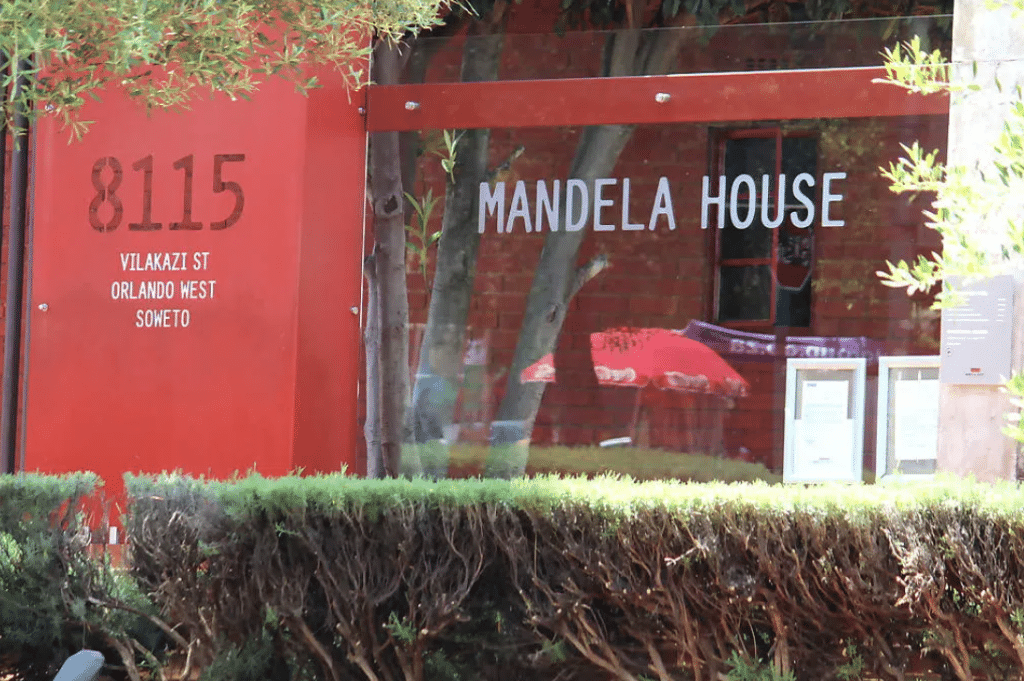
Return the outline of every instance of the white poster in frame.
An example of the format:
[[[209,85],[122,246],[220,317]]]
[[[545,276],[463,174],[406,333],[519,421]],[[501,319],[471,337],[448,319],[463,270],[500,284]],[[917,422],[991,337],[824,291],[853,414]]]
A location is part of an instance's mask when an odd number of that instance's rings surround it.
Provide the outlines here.
[[[858,482],[862,481],[865,384],[866,378],[866,360],[862,358],[789,358],[787,362],[784,463],[784,483],[811,483],[835,481]]]
[[[940,369],[940,355],[930,356],[895,356],[879,358],[879,369],[876,441],[876,480],[931,478],[936,468],[938,436]]]

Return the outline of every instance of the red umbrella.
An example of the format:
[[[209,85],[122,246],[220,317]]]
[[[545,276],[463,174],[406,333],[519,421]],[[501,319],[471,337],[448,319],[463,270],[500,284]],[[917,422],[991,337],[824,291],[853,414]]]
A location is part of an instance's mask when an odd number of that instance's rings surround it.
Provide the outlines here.
[[[591,333],[591,347],[595,374],[600,385],[631,387],[637,388],[637,397],[630,430],[634,439],[641,401],[641,391],[651,385],[661,389],[715,395],[726,398],[745,397],[749,392],[749,383],[711,348],[684,335],[682,331],[654,328],[620,328]],[[556,376],[553,353],[548,353],[522,371],[519,377],[521,382],[555,382]]]
[[[693,340],[674,330],[639,328],[635,329],[612,329],[591,334],[591,346],[595,374],[600,385],[643,387],[653,385],[659,388],[733,397],[747,396],[749,388],[747,381],[713,350],[698,341]],[[548,353],[520,373],[520,382],[555,382],[556,376],[553,353]]]
[[[660,388],[733,397],[747,396],[749,389],[748,382],[711,348],[685,336],[679,331],[655,328],[624,328],[607,330],[591,334],[591,347],[595,373],[600,385],[629,386],[641,388],[651,385]]]
[[[637,387],[637,395],[630,428],[631,437],[635,442],[642,390],[651,385],[663,389],[717,395],[726,398],[745,396],[749,393],[749,383],[712,349],[683,335],[681,331],[653,328],[624,328],[607,330],[591,334],[591,347],[595,374],[600,385]]]
[[[537,382],[555,383],[556,375],[553,353],[548,353],[536,362],[523,370],[520,374],[520,383]]]

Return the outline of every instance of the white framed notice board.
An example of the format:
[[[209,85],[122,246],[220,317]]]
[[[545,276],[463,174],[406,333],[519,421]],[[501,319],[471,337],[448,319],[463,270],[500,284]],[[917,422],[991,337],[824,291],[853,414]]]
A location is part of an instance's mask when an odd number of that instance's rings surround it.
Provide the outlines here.
[[[940,356],[921,356],[879,357],[879,369],[876,444],[876,481],[932,477],[936,470],[938,434],[940,366]]]
[[[787,363],[784,462],[784,483],[840,481],[862,482],[866,358],[789,358]]]

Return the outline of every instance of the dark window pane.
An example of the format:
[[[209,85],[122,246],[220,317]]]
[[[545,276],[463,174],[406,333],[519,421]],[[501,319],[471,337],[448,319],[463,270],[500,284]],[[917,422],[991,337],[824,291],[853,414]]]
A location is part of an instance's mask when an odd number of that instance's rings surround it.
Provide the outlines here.
[[[782,173],[787,176],[789,183],[799,174],[806,172],[816,177],[817,155],[817,141],[815,137],[787,137],[782,140]]]
[[[804,230],[783,229],[779,238],[778,266],[780,283],[776,300],[776,326],[809,327],[811,323],[811,288],[810,277],[814,239],[813,226]],[[817,179],[817,139],[813,137],[789,137],[782,140],[782,172],[787,176],[789,185],[801,173],[809,173]],[[804,277],[806,278],[802,287],[794,289]],[[793,201],[791,194],[788,200]]]
[[[723,266],[720,271],[719,306],[719,321],[760,320],[769,320],[771,297],[771,269],[768,265],[741,266]]]
[[[754,177],[756,185],[760,186],[760,177],[765,174],[772,176],[776,175],[775,162],[775,149],[776,143],[774,137],[759,138],[727,139],[725,145],[725,174],[730,187],[733,178],[738,175],[746,173]]]
[[[799,291],[787,290],[781,287],[777,288],[776,326],[809,327],[811,320],[811,284],[809,280]]]
[[[738,229],[731,224],[731,213],[727,208],[725,226],[720,235],[721,253],[721,259],[754,258],[770,258],[772,243],[772,232],[764,227],[760,219],[760,206],[759,201],[754,207],[756,217],[751,225],[745,229]],[[739,216],[742,220],[746,215],[747,206],[746,202],[741,202],[739,209]],[[775,216],[771,213],[769,219]]]

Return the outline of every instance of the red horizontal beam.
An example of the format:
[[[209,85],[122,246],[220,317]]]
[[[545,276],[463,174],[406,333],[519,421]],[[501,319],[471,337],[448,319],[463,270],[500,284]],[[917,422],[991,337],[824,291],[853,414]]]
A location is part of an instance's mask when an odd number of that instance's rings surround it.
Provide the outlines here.
[[[948,114],[948,97],[943,95],[921,96],[892,85],[874,82],[885,75],[884,67],[692,74],[658,76],[418,84],[369,87],[367,127],[370,132],[460,128],[566,126],[772,120]]]

